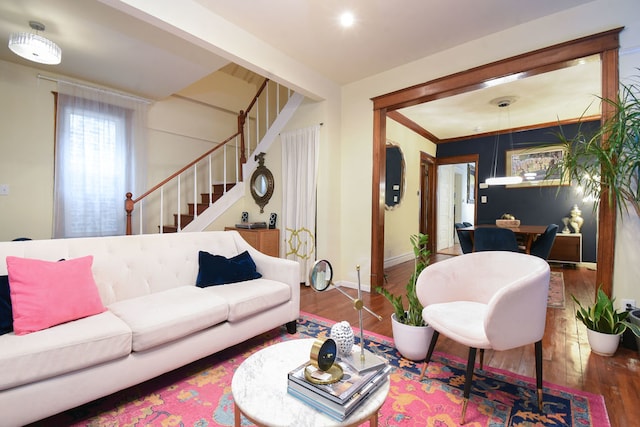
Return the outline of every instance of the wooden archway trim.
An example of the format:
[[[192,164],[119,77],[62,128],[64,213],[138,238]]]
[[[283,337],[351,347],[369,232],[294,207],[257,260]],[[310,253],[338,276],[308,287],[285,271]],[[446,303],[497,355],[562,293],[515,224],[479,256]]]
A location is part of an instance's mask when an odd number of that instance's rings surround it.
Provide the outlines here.
[[[386,113],[405,107],[478,89],[486,82],[496,78],[518,74],[520,78],[548,71],[555,67],[560,68],[569,62],[590,55],[599,54],[601,58],[602,74],[602,97],[606,99],[616,99],[618,94],[618,60],[619,34],[623,27],[555,45],[478,67],[373,98],[373,149],[372,194],[371,255],[371,286],[383,286],[384,242],[384,176],[386,129]],[[614,206],[610,205],[604,193],[600,202],[596,282],[603,285],[603,290],[611,296],[612,290],[616,218]],[[612,112],[603,102],[603,120],[611,116]]]

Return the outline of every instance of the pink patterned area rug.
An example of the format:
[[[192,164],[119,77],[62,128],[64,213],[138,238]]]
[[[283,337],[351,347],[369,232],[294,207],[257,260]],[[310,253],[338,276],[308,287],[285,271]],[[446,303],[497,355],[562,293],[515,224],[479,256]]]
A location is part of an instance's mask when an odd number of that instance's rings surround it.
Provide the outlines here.
[[[144,383],[41,421],[35,424],[42,426],[186,426],[202,427],[233,425],[233,402],[231,394],[231,379],[235,370],[250,354],[278,342],[293,339],[328,336],[334,322],[302,312],[296,335],[290,335],[282,328],[268,332],[246,342]],[[534,380],[500,370],[486,367],[482,370],[476,369],[472,394],[468,408],[465,425],[470,427],[531,426],[593,426],[602,427],[610,425],[602,396],[545,383],[543,413],[538,412]],[[384,427],[407,426],[459,426],[465,362],[455,357],[436,352],[424,379],[418,382],[421,365],[402,358],[396,351],[390,338],[367,332],[364,337],[368,348],[387,359],[395,367],[390,376],[390,393],[379,414],[379,425]],[[252,425],[243,418],[242,426]]]
[[[550,278],[548,298],[548,302],[547,306],[553,308],[565,308],[565,292],[563,274],[562,272],[551,271]]]

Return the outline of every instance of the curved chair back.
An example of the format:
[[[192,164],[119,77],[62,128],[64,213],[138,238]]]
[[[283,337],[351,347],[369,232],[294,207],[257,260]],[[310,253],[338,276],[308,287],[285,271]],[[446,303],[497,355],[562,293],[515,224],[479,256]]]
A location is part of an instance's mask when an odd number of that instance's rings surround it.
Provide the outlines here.
[[[554,224],[550,224],[546,229],[544,233],[537,238],[531,245],[530,254],[541,258],[547,260],[548,258],[556,236],[558,228],[558,225]]]
[[[514,233],[511,229],[503,228],[484,227],[478,228],[474,231],[474,251],[478,252],[483,251],[504,251],[519,252],[518,244]]]
[[[471,226],[469,223],[455,223],[456,232],[458,237],[459,243],[461,247],[463,254],[469,253],[473,251],[473,242],[469,231],[460,230],[460,228]],[[469,224],[470,225],[465,225],[465,224]]]
[[[429,265],[420,274],[416,283],[416,295],[425,308],[423,315],[428,324],[446,335],[446,331],[450,326],[449,321],[459,329],[455,340],[469,346],[477,346],[471,340],[478,327],[483,330],[490,348],[501,350],[514,348],[541,340],[544,333],[550,270],[549,265],[542,259],[521,253],[501,252],[477,252],[455,257]],[[473,326],[464,322],[464,311],[469,309],[474,304],[486,305],[481,325]],[[434,304],[451,303],[460,303],[459,317],[448,320],[441,317],[443,312],[433,311],[427,308]],[[527,319],[522,322],[514,322],[514,319]]]

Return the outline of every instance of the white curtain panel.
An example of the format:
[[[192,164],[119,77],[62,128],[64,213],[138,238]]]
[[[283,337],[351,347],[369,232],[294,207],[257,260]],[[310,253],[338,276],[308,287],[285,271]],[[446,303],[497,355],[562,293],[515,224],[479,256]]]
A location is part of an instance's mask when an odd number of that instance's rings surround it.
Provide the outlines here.
[[[56,125],[54,196],[54,238],[117,235],[125,234],[125,216],[124,203],[127,191],[135,195],[143,193],[146,183],[147,103],[110,92],[62,82],[58,82],[58,93]]]
[[[312,127],[281,133],[283,178],[283,192],[282,221],[284,229],[284,243],[281,250],[282,254],[285,258],[297,261],[300,265],[300,282],[307,284],[309,271],[315,260],[316,192],[320,128],[321,126],[317,125]]]

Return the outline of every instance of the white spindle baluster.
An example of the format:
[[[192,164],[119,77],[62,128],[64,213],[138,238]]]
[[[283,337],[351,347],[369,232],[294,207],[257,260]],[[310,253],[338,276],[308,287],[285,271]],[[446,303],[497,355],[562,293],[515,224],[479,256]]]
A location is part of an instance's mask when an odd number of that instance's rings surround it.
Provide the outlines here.
[[[197,186],[198,188],[197,179],[197,164],[194,164],[193,170],[194,169],[193,175],[194,177],[194,192],[193,196],[194,204],[194,212],[193,210],[194,219],[197,218],[198,214],[197,197]]]
[[[208,157],[208,166],[209,164],[208,170],[209,168],[208,177],[208,181],[209,185],[208,186],[209,202],[209,206],[213,205],[212,200],[212,190],[213,186],[212,177],[212,160],[211,153]]]
[[[180,216],[181,209],[180,211],[181,203],[181,175],[178,175],[177,180],[178,195],[177,200],[177,232],[181,232],[181,214]]]
[[[163,201],[164,191],[164,187],[163,185],[160,189],[160,234],[163,234],[163,223],[164,225],[163,218]]]

